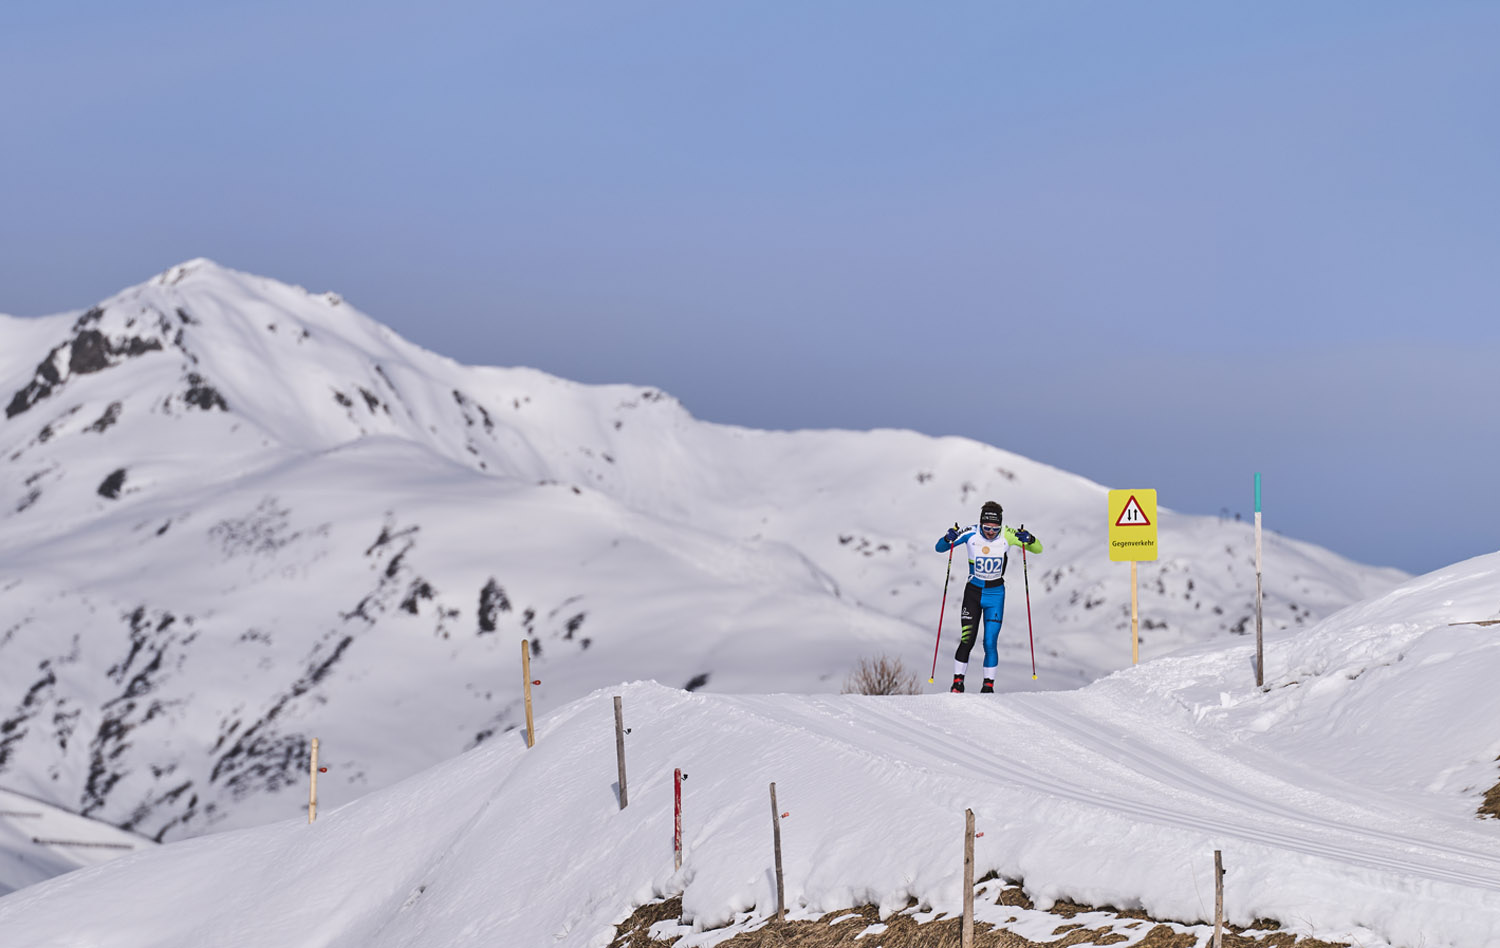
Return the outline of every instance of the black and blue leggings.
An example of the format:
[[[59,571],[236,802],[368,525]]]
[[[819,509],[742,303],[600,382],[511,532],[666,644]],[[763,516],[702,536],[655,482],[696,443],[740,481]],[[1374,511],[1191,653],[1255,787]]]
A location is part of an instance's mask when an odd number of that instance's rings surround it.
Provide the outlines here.
[[[1005,588],[1003,584],[987,587],[967,583],[963,597],[960,642],[955,656],[956,662],[967,663],[976,638],[977,626],[982,619],[984,626],[984,666],[987,678],[993,678],[993,671],[998,665],[998,636],[1002,625],[1005,595]]]

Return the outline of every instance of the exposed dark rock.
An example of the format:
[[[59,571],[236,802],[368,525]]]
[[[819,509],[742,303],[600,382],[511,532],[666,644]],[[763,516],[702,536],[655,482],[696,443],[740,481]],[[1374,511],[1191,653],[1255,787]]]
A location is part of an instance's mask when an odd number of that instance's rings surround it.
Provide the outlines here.
[[[70,711],[61,710],[66,699],[58,699],[58,710],[54,711],[53,720],[54,735],[60,750],[66,751],[70,740],[75,730],[82,713],[80,708]]]
[[[480,634],[496,631],[498,613],[511,611],[512,606],[503,589],[494,578],[490,578],[482,589],[480,594],[478,616]]]
[[[293,697],[300,695],[310,688],[323,680],[328,674],[332,668],[342,657],[344,653],[354,640],[353,635],[345,635],[336,647],[330,657],[310,668],[305,678],[293,685],[292,692]]]
[[[146,611],[144,606],[140,606],[123,617],[128,624],[130,645],[130,650],[121,662],[109,668],[106,673],[109,678],[117,683],[121,682],[141,650],[145,647],[149,625],[145,620]]]
[[[110,404],[98,419],[86,427],[85,431],[102,433],[118,421],[123,407],[121,402],[115,401]]]
[[[177,618],[169,612],[149,614],[143,605],[123,616],[128,628],[129,646],[123,658],[107,670],[107,678],[125,687],[118,695],[98,705],[103,717],[93,735],[87,751],[90,763],[80,803],[80,813],[90,814],[108,805],[110,792],[131,772],[119,764],[131,747],[130,738],[133,732],[181,705],[181,701],[142,700],[159,690],[173,663],[168,657],[175,646],[187,646],[196,637],[196,633],[176,631]],[[61,742],[71,735],[77,721],[59,712],[54,719],[66,719],[66,729],[59,727],[57,736]],[[167,772],[153,767],[158,777]]]
[[[306,672],[292,684],[288,691],[277,699],[262,717],[241,733],[229,750],[219,757],[211,771],[210,782],[223,784],[237,800],[253,792],[273,792],[301,779],[309,750],[309,740],[301,734],[273,734],[276,720],[292,701],[323,681],[355,640],[352,635],[345,635],[326,657],[320,658],[316,649]],[[237,720],[228,730],[231,734],[240,724]]]
[[[60,387],[68,375],[94,373],[115,365],[121,359],[139,356],[149,352],[162,350],[162,343],[158,339],[133,336],[117,341],[111,339],[98,330],[85,327],[100,320],[103,311],[95,308],[75,322],[76,337],[50,351],[45,359],[37,366],[32,380],[15,393],[6,409],[7,417],[13,417],[25,411]]]
[[[381,365],[377,363],[373,367],[375,372],[379,375],[381,379],[392,392],[397,394],[399,399],[399,391],[393,383]]]
[[[582,612],[569,618],[565,624],[565,633],[562,637],[566,640],[571,640],[574,634],[581,626],[587,614]]]
[[[684,690],[692,692],[706,685],[709,680],[709,673],[700,673],[688,681],[684,686]]]
[[[101,307],[96,307],[91,308],[80,317],[74,324],[73,329],[78,331],[89,325],[101,321],[104,311]]]
[[[163,349],[162,342],[153,338],[129,337],[118,343],[112,341],[96,330],[87,330],[80,333],[73,343],[70,361],[70,370],[77,374],[89,374],[108,368],[117,363],[112,357],[132,358]]]
[[[154,798],[148,799],[137,806],[128,820],[121,824],[122,828],[134,831],[142,823],[148,819],[158,807],[172,807],[182,795],[188,792],[192,785],[192,780],[186,780]],[[185,812],[164,824],[153,837],[156,841],[161,842],[167,830],[178,824],[191,819],[195,814],[197,798],[194,794],[189,801]],[[152,767],[153,776],[158,779],[169,774],[174,768],[162,768]]]
[[[126,476],[126,469],[122,468],[116,470],[106,477],[97,490],[98,494],[108,499],[117,499],[123,487]]]
[[[422,600],[435,601],[439,595],[436,589],[407,565],[407,556],[416,546],[415,537],[420,528],[415,526],[398,530],[393,515],[388,513],[379,536],[365,552],[377,561],[380,573],[376,588],[364,596],[354,608],[341,615],[345,621],[357,618],[372,626],[383,615],[395,609],[414,615],[419,614]],[[449,622],[461,614],[459,610],[439,602],[431,614],[437,619],[435,633],[444,638],[451,636]]]
[[[387,579],[394,579],[401,570],[407,550],[404,549],[392,558],[387,565],[384,574]]]
[[[401,609],[413,615],[418,614],[419,600],[432,600],[435,595],[435,591],[429,583],[419,578],[412,582],[405,597],[400,604]]]
[[[484,428],[488,431],[493,432],[494,428],[493,420],[485,408],[455,388],[452,393],[456,403],[461,407],[466,424],[471,427],[475,425],[475,420],[469,413],[470,406],[478,412]]]
[[[282,506],[275,496],[264,497],[252,512],[243,518],[228,518],[211,527],[208,534],[219,542],[226,557],[245,555],[271,555],[303,536],[302,531],[289,531],[291,510]]]
[[[228,412],[229,408],[221,394],[196,373],[190,373],[187,377],[189,387],[184,397],[187,404],[205,410],[217,409]]]
[[[109,367],[109,342],[98,330],[86,330],[79,333],[72,344],[69,363],[70,371],[77,374],[90,374]]]
[[[334,400],[341,405],[345,407],[352,407],[353,403],[352,400],[341,392],[335,390],[333,393]]]
[[[377,538],[365,552],[365,556],[370,556],[387,545],[413,537],[420,531],[420,526],[414,526],[407,528],[393,531],[394,523],[393,518],[388,518]],[[409,542],[403,548],[400,555],[410,549],[413,543]]]
[[[51,386],[37,380],[33,380],[14,394],[6,410],[7,418],[13,417],[25,411],[42,398],[46,397],[51,391]]]

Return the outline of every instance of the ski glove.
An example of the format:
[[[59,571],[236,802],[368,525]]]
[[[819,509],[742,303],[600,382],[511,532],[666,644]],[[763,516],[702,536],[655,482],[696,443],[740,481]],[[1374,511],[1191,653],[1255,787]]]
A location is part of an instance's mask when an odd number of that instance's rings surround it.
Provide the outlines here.
[[[1023,545],[1029,545],[1035,541],[1035,536],[1023,528],[1017,531],[1015,535],[1017,540]]]
[[[951,547],[957,540],[959,535],[959,534],[956,528],[951,528],[945,533],[945,538]]]

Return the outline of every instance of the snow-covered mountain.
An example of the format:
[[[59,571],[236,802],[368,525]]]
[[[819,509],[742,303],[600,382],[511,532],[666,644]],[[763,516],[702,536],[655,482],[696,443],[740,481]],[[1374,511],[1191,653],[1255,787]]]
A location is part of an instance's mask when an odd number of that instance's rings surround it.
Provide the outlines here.
[[[309,739],[321,737],[329,805],[389,784],[515,728],[523,720],[518,650],[529,640],[539,715],[620,680],[648,679],[696,692],[836,692],[858,658],[886,653],[928,671],[946,561],[931,546],[948,523],[972,521],[982,500],[995,499],[1041,537],[1047,552],[1029,561],[1039,680],[1031,682],[1023,613],[1013,601],[1003,636],[1002,690],[1074,688],[1130,664],[1128,568],[1105,556],[1105,487],[990,446],[902,431],[759,431],[699,422],[666,394],[636,385],[583,386],[527,369],[467,367],[413,346],[340,300],[193,260],[81,313],[36,319],[0,318],[0,719],[0,784],[159,840],[281,819],[300,811]],[[1252,533],[1245,523],[1162,512],[1162,561],[1142,565],[1142,660],[1188,645],[1232,642],[1253,629]],[[1267,629],[1295,629],[1401,581],[1403,573],[1357,565],[1309,544],[1266,536]],[[957,596],[949,594],[939,680],[956,641]]]
[[[975,811],[975,879],[997,872],[975,899],[980,932],[994,925],[1041,943],[1139,944],[1208,946],[1214,902],[1214,850],[1223,852],[1226,921],[1262,932],[1277,923],[1276,946],[1299,934],[1363,948],[1490,948],[1500,942],[1500,822],[1478,818],[1487,787],[1499,793],[1500,639],[1490,625],[1500,614],[1500,552],[1422,577],[1306,630],[1268,635],[1266,688],[1246,674],[1253,644],[1209,644],[1127,669],[1079,690],[1029,694],[894,697],[694,694],[644,681],[598,691],[544,716],[535,748],[511,737],[485,746],[321,816],[179,842],[28,888],[0,900],[0,930],[17,945],[131,948],[239,948],[540,945],[603,948],[635,905],[671,895],[681,899],[650,931],[676,948],[705,948],[765,923],[776,907],[768,784],[776,781],[787,905],[793,919],[839,923],[845,943],[880,948],[882,926],[845,911],[868,902],[889,922],[925,922],[960,911],[965,808]],[[619,808],[611,694],[622,696],[626,725],[628,807]],[[673,866],[673,769],[684,769],[681,871]],[[1157,923],[1072,906],[1059,918],[1060,900],[1150,912]]]

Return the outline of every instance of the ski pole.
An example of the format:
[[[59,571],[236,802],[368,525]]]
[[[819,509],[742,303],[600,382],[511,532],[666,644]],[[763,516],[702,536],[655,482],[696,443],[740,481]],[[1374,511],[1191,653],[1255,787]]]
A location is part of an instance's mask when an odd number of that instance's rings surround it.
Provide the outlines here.
[[[937,638],[935,642],[932,670],[930,674],[929,683],[933,683],[935,679],[935,671],[941,636],[941,626],[945,612],[946,596],[951,578],[951,566],[953,554],[953,548],[950,544],[947,572],[945,576],[945,582],[939,621],[937,631]]]
[[[1029,596],[1029,575],[1027,570],[1026,549],[1024,543],[1021,547],[1023,558],[1023,580],[1027,605],[1028,623],[1028,635],[1031,647],[1031,656],[1033,668],[1033,680],[1037,679],[1031,612]],[[1024,523],[1020,528],[1024,530]]]

